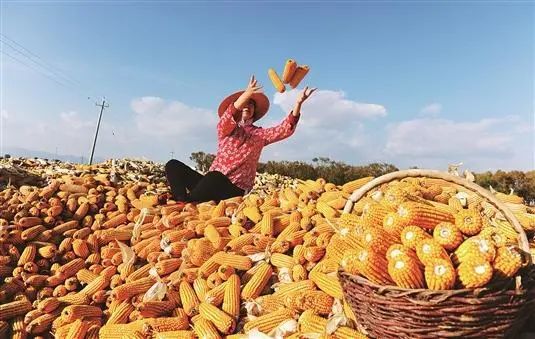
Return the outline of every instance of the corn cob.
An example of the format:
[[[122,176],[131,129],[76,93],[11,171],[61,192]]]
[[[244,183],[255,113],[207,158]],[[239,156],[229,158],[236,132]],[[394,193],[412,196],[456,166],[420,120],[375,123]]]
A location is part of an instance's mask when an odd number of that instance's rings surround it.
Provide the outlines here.
[[[102,326],[99,331],[99,338],[116,339],[121,339],[127,335],[134,336],[136,332],[141,332],[143,328],[143,323],[139,320],[128,324],[115,324]]]
[[[0,304],[0,320],[8,320],[20,315],[23,315],[32,310],[32,304],[27,300],[19,300],[17,301],[13,301],[9,303]]]
[[[207,320],[211,321],[220,332],[224,334],[229,334],[233,332],[236,326],[235,320],[229,315],[214,305],[204,302],[199,305],[199,312],[201,316]]]
[[[398,214],[394,212],[389,212],[384,218],[382,225],[382,228],[389,234],[397,239],[400,239],[402,233],[406,226],[409,226],[407,220],[402,217]]]
[[[285,64],[284,70],[283,72],[282,81],[284,84],[288,84],[291,80],[297,68],[297,63],[292,59],[288,59]]]
[[[327,336],[326,330],[328,321],[326,319],[314,314],[312,311],[308,310],[301,314],[298,321],[299,325],[299,329],[301,333],[315,333]],[[332,335],[334,338],[349,339],[349,338],[356,339],[366,339],[367,337],[357,331],[345,326],[340,326]]]
[[[474,288],[481,287],[487,284],[491,279],[493,275],[493,269],[491,264],[486,259],[481,256],[475,256],[467,259],[467,260],[460,263],[457,269],[457,273],[459,280],[463,287],[468,288]]]
[[[247,322],[244,326],[244,330],[246,333],[256,328],[259,332],[268,333],[271,331],[283,322],[294,317],[294,313],[288,309],[279,309],[281,310],[274,311],[256,318],[253,320]]]
[[[388,272],[390,276],[397,286],[404,288],[413,289],[424,288],[425,284],[424,275],[420,265],[418,263],[414,258],[407,256],[398,256],[398,257],[388,262]]]
[[[68,295],[62,297],[58,297],[58,300],[63,303],[73,305],[88,305],[91,300],[87,294],[83,293],[76,293],[72,294],[66,294]]]
[[[217,272],[211,274],[215,274],[218,276],[221,281],[226,281],[229,277],[235,273],[235,271],[233,267],[227,265],[223,265],[218,268]]]
[[[264,289],[269,281],[273,273],[271,265],[265,263],[261,263],[258,268],[251,278],[245,285],[241,293],[241,297],[246,300],[253,298],[257,298]]]
[[[180,298],[184,309],[187,315],[192,316],[198,313],[198,309],[200,302],[192,286],[186,281],[181,281],[179,290],[180,294]]]
[[[187,315],[183,312],[180,316],[176,317],[168,317],[152,318],[148,318],[141,320],[145,328],[149,328],[151,332],[162,332],[169,331],[184,330],[189,328],[189,323]],[[148,332],[145,329],[143,332],[144,333]]]
[[[195,322],[193,327],[194,331],[198,338],[209,338],[220,339],[221,337],[217,329],[213,323],[206,319],[202,318]]]
[[[120,301],[127,299],[139,294],[147,292],[150,288],[155,283],[155,279],[152,277],[143,278],[130,282],[126,283],[117,287],[112,290],[112,297],[117,300]]]
[[[154,335],[154,339],[195,339],[196,337],[195,333],[194,331],[184,330],[179,330],[175,331],[170,331],[155,333]],[[208,338],[210,337],[206,336],[204,337]],[[199,337],[203,338],[202,336]]]
[[[62,274],[65,278],[68,278],[75,275],[77,272],[85,267],[85,263],[83,259],[79,258],[77,258],[65,264],[58,268],[58,272]]]
[[[224,297],[225,289],[227,282],[225,282],[221,284],[210,290],[205,296],[204,301],[210,303],[215,306],[219,306],[223,303]]]
[[[403,245],[409,247],[407,248],[415,249],[418,242],[422,240],[431,238],[431,236],[418,226],[408,226],[404,228],[401,234],[401,240]]]
[[[81,293],[85,294],[89,297],[91,297],[97,292],[105,289],[109,286],[110,282],[110,278],[108,276],[104,275],[99,275],[98,277],[93,280],[83,288],[80,292]]]
[[[139,303],[136,308],[140,315],[145,318],[155,318],[163,316],[172,312],[176,305],[174,302],[166,300],[168,301],[148,301]]]
[[[110,315],[106,323],[106,325],[120,324],[124,324],[128,322],[128,317],[135,309],[130,302],[126,301],[122,301],[116,308],[112,310],[110,310]]]
[[[223,301],[222,310],[228,314],[236,319],[239,317],[240,311],[240,280],[238,275],[234,274],[235,275],[230,276],[225,287],[224,299]]]
[[[54,319],[58,317],[60,311],[56,311],[42,315],[33,320],[26,326],[25,331],[29,334],[39,334],[43,333],[49,329]]]
[[[294,261],[293,257],[283,254],[277,253],[273,253],[270,258],[270,261],[272,265],[276,267],[281,268],[285,267],[290,268],[294,265]]]
[[[419,226],[426,229],[433,229],[438,224],[442,222],[454,222],[455,219],[451,213],[438,209],[438,208],[421,203],[413,202],[406,202],[399,205],[397,212],[408,224]]]
[[[491,263],[495,259],[496,253],[496,249],[494,244],[492,240],[477,236],[469,238],[460,245],[457,249],[452,256],[452,260],[456,265],[471,258],[480,256]]]
[[[89,322],[78,319],[78,320],[74,321],[70,326],[69,324],[69,330],[66,336],[67,339],[73,339],[84,338],[86,334],[90,324]]]
[[[40,311],[44,313],[49,313],[55,310],[59,307],[60,303],[58,299],[53,297],[51,298],[47,298],[42,300],[38,303],[37,308]]]
[[[366,202],[362,206],[362,211],[360,221],[350,222],[351,216],[349,215],[344,218],[347,219],[343,222],[350,224],[347,226],[356,226],[355,223],[375,228],[376,227],[382,228],[385,218],[392,212],[392,209],[384,205],[371,200]]]
[[[461,232],[454,224],[448,222],[444,222],[439,224],[434,228],[433,235],[434,240],[446,249],[446,250],[451,251],[455,250],[463,241],[463,236]]]
[[[455,216],[455,224],[463,234],[469,235],[469,236],[477,234],[480,232],[483,226],[482,219],[480,214],[478,210],[472,209],[465,209],[467,210],[462,210],[458,212]]]
[[[337,278],[328,275],[320,272],[310,272],[309,278],[318,288],[326,293],[331,296],[337,299],[343,299],[343,293],[341,285]],[[307,283],[307,280],[303,281]]]
[[[315,313],[321,315],[328,315],[331,313],[334,301],[334,298],[322,291],[305,291],[304,293],[296,292],[286,298],[285,305],[291,310],[302,312],[308,309],[312,310]]]
[[[307,247],[305,250],[304,257],[307,261],[312,262],[317,262],[321,260],[324,256],[326,251],[325,248],[317,246],[310,246],[312,247]]]
[[[449,260],[449,257],[445,249],[436,241],[432,238],[424,239],[417,243],[416,248],[416,253],[420,261],[426,266],[431,260],[431,259],[438,258]]]
[[[296,88],[306,75],[309,71],[309,69],[308,65],[299,65],[293,75],[289,83],[289,84],[292,88]]]
[[[421,266],[421,264],[417,256],[415,251],[403,245],[399,244],[395,244],[390,246],[386,254],[387,261],[395,260],[399,257],[409,257],[416,260],[417,264]]]
[[[35,245],[27,245],[21,254],[17,264],[19,266],[23,266],[27,263],[29,262],[33,262],[35,260],[36,252],[37,254],[37,249]]]
[[[360,241],[362,245],[367,248],[373,248],[377,252],[383,255],[387,252],[388,248],[393,244],[398,242],[397,238],[394,237],[388,233],[381,229],[371,228],[365,228]]]
[[[210,290],[206,280],[202,278],[198,278],[194,280],[193,284],[193,288],[199,300],[204,300],[205,296]]]
[[[285,87],[282,80],[280,78],[276,72],[273,68],[269,68],[268,73],[268,75],[273,85],[277,91],[277,92],[282,93],[286,92],[285,91]]]
[[[227,252],[231,251],[235,251],[241,249],[243,246],[252,244],[254,239],[254,234],[250,233],[246,233],[239,236],[232,240],[225,246],[224,250]]]
[[[517,248],[512,246],[506,247],[500,247],[497,249],[496,256],[494,260],[493,265],[495,272],[498,277],[505,278],[509,278],[514,277],[517,272],[521,267],[523,262],[522,257]]]
[[[284,298],[296,291],[300,291],[315,290],[316,284],[311,280],[304,280],[306,281],[295,282],[283,284],[278,287],[273,295],[278,298]],[[328,283],[324,285],[326,285],[331,282],[327,279],[324,280]],[[322,277],[317,277],[320,281]]]
[[[362,275],[371,281],[378,284],[389,284],[391,280],[385,268],[389,267],[385,258],[382,254],[374,250],[362,248],[360,249],[347,251],[341,262],[341,267],[349,273],[352,274],[358,274]]]
[[[325,218],[330,219],[336,218],[339,214],[339,211],[333,208],[323,201],[318,201],[316,205],[316,208],[318,212],[322,214]]]
[[[86,338],[84,339],[98,339],[99,337],[99,333],[101,326],[97,325],[91,325],[88,330],[86,334]]]
[[[246,271],[252,267],[252,262],[249,257],[222,252],[218,252],[212,257],[214,262],[220,265],[227,265],[233,267],[238,270]]]
[[[79,319],[90,317],[98,317],[102,316],[102,310],[98,307],[86,305],[71,305],[64,308],[61,313],[61,317],[68,322],[76,321],[74,320]]]

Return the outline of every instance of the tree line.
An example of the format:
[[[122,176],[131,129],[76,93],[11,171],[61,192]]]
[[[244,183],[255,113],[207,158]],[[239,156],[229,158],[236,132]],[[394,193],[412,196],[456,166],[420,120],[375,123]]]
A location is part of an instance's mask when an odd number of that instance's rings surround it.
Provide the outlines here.
[[[325,157],[313,158],[311,163],[302,161],[269,161],[265,163],[259,163],[257,171],[261,173],[265,172],[267,173],[284,175],[289,177],[303,179],[315,179],[321,177],[330,182],[339,185],[349,181],[364,177],[371,176],[377,177],[392,172],[400,170],[395,165],[384,163],[374,163],[356,166],[347,164],[339,161],[335,161]],[[476,183],[485,188],[491,187],[497,191],[505,193],[509,193],[511,189],[518,195],[523,197],[527,203],[535,204],[535,171],[505,171],[499,170],[495,172],[474,173]],[[199,151],[191,154],[190,158],[195,164],[198,171],[205,172],[208,170],[214,159],[215,155]]]

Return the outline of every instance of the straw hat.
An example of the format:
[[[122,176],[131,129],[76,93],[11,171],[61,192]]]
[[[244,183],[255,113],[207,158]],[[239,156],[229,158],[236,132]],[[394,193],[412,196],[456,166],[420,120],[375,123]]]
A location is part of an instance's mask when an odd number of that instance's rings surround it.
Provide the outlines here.
[[[255,109],[254,116],[253,120],[256,121],[264,116],[267,112],[269,108],[270,103],[268,98],[265,94],[261,93],[256,93],[252,94],[251,99],[255,101]],[[219,106],[218,111],[219,117],[223,114],[230,104],[236,101],[240,95],[244,93],[243,90],[232,94],[227,97],[223,100]]]

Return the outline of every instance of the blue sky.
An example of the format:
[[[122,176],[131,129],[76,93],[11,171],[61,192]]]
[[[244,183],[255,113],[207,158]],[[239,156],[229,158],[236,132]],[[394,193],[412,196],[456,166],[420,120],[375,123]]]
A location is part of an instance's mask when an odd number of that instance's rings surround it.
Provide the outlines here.
[[[94,102],[105,94],[111,105],[105,113],[96,153],[100,157],[142,156],[163,162],[174,152],[175,157],[186,160],[192,151],[216,152],[215,130],[217,105],[226,94],[246,86],[249,75],[255,73],[273,103],[270,112],[258,125],[269,126],[280,121],[294,102],[296,91],[276,95],[266,72],[270,66],[281,72],[286,59],[292,58],[312,68],[302,84],[318,87],[318,91],[305,105],[297,131],[291,138],[265,149],[261,160],[309,160],[318,155],[355,164],[383,161],[402,167],[414,166],[445,169],[448,163],[462,162],[472,170],[535,169],[534,151],[533,88],[534,6],[527,2],[366,2],[156,2],[92,2],[2,1],[2,18],[2,148],[17,147],[75,155],[88,155],[98,113]],[[15,41],[74,79],[75,85],[48,73],[63,86],[7,56],[6,53],[46,73],[42,68],[12,49],[13,43],[5,37]]]

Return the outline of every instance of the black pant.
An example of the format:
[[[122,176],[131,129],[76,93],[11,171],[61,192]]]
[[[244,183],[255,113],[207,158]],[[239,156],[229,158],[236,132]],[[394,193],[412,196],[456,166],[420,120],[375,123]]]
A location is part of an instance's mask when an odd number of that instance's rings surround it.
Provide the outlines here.
[[[244,191],[232,183],[223,173],[216,171],[211,171],[205,174],[204,176],[178,160],[172,159],[166,163],[165,170],[168,183],[171,187],[171,191],[175,200],[180,201],[193,202],[218,201],[237,196],[242,196]]]

